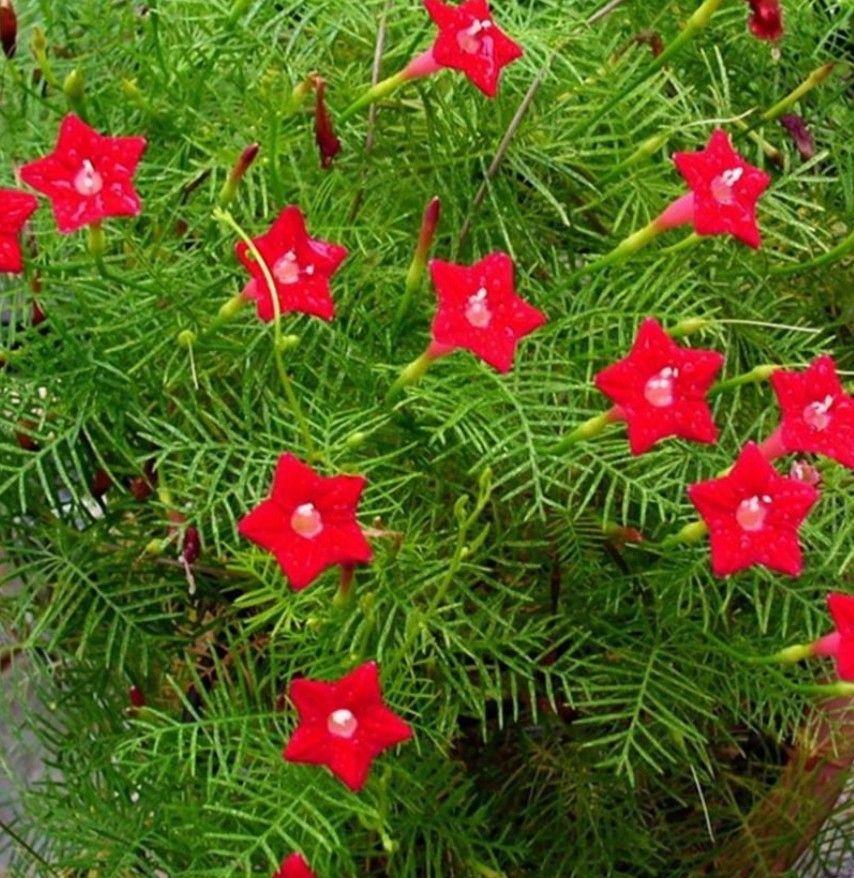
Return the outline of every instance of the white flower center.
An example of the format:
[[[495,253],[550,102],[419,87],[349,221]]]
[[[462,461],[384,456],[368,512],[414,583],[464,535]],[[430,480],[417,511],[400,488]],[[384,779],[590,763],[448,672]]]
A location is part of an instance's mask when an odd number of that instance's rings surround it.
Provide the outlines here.
[[[803,420],[811,427],[816,430],[821,431],[825,430],[830,424],[831,420],[830,410],[834,403],[834,399],[832,395],[828,395],[822,400],[813,402],[805,407],[803,413]]]
[[[493,26],[490,20],[475,20],[468,28],[460,30],[457,34],[457,41],[459,46],[462,51],[472,54],[479,52],[481,47],[481,33]]]
[[[322,520],[320,514],[313,504],[309,502],[297,506],[291,517],[290,523],[293,530],[299,535],[307,539],[312,539],[322,532],[323,528]]]
[[[644,389],[644,397],[649,404],[658,408],[663,408],[672,405],[674,401],[674,380],[679,374],[678,368],[667,366],[646,382]]]
[[[465,315],[470,324],[476,328],[483,329],[487,327],[491,321],[492,317],[492,313],[488,306],[487,297],[487,290],[482,286],[477,292],[468,299]]]
[[[272,274],[277,281],[282,284],[287,285],[295,283],[299,280],[300,273],[300,269],[295,252],[291,250],[283,255],[273,266]]]
[[[767,507],[772,502],[772,498],[766,494],[761,497],[754,496],[741,502],[736,511],[736,521],[743,530],[750,532],[757,532],[763,528],[768,511]]]
[[[735,167],[725,171],[714,179],[711,184],[711,193],[714,199],[720,203],[726,205],[733,203],[734,199],[734,195],[733,188],[743,176],[744,170],[742,167]]]
[[[327,722],[327,728],[329,733],[337,737],[348,739],[354,735],[358,727],[358,721],[352,712],[348,709],[343,708],[333,711],[329,716]]]
[[[85,159],[74,178],[73,183],[75,189],[80,195],[88,197],[98,194],[103,189],[103,179],[89,159]]]

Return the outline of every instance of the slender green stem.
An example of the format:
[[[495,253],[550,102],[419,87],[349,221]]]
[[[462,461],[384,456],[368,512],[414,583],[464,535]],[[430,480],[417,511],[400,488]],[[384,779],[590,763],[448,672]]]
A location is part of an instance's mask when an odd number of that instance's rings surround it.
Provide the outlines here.
[[[370,87],[355,101],[338,116],[341,121],[345,121],[363,109],[391,94],[408,80],[403,70]]]
[[[428,370],[435,358],[428,349],[404,368],[398,377],[389,389],[386,399],[387,402],[392,402],[398,397],[405,387],[410,386],[418,382]]]
[[[640,77],[624,89],[613,96],[591,116],[585,117],[569,130],[568,137],[575,137],[588,130],[599,121],[612,109],[634,94],[702,29],[707,26],[713,14],[721,4],[723,0],[705,0],[689,19],[682,31],[677,35],[658,57],[646,66]]]
[[[746,373],[727,379],[717,382],[711,387],[709,393],[714,394],[721,392],[730,390],[743,385],[751,383],[759,383],[768,379],[770,375],[782,367],[775,364],[764,364],[758,366]]]
[[[708,526],[702,521],[695,521],[686,525],[676,533],[665,538],[661,543],[661,547],[666,549],[679,544],[691,545],[699,542],[708,534]]]
[[[830,75],[835,66],[834,61],[821,66],[815,70],[791,92],[763,113],[761,117],[762,121],[771,121],[780,117],[802,97],[826,80]]]
[[[770,269],[770,273],[776,275],[785,275],[799,273],[814,268],[829,264],[845,256],[854,249],[854,229],[846,238],[830,250],[808,261],[796,263],[792,265],[775,266]]]
[[[836,698],[841,697],[854,698],[854,682],[840,681],[828,684],[791,684],[793,689],[806,695],[815,696],[825,698]]]
[[[576,275],[585,274],[621,262],[650,243],[656,237],[663,231],[654,220],[642,228],[627,237],[608,253],[577,270]]]
[[[308,422],[304,414],[284,364],[283,351],[287,345],[281,334],[281,307],[277,288],[269,267],[251,238],[234,219],[230,212],[217,208],[213,214],[215,219],[225,223],[241,238],[256,261],[263,275],[271,297],[274,314],[274,358],[279,378],[292,413],[301,431],[308,456],[314,457],[314,446]]]
[[[551,453],[558,455],[564,453],[576,443],[592,438],[600,434],[611,424],[618,420],[612,408],[602,413],[589,419],[575,428],[550,449]]]

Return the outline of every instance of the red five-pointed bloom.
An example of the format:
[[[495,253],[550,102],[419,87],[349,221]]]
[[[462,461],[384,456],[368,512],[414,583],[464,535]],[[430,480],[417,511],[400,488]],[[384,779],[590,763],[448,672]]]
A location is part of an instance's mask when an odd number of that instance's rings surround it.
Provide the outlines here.
[[[297,853],[293,853],[283,861],[278,871],[274,874],[273,878],[316,878],[315,874],[309,867],[303,856]]]
[[[802,555],[798,540],[799,526],[819,497],[819,492],[812,486],[794,478],[781,476],[763,456],[756,444],[748,442],[731,471],[725,476],[691,485],[688,490],[689,496],[710,530],[712,570],[717,576],[725,576],[756,564],[765,566],[772,570],[796,576],[803,570]]]
[[[346,257],[348,251],[339,245],[309,237],[302,212],[298,207],[291,205],[283,209],[268,232],[252,240],[269,269],[275,284],[281,313],[296,311],[314,315],[328,321],[334,317],[334,307],[330,287],[330,280]],[[257,301],[257,313],[262,320],[269,321],[275,317],[274,303],[264,274],[245,242],[238,242],[235,249],[238,257],[253,277],[243,291],[244,297]]]
[[[384,705],[380,688],[377,664],[369,661],[333,683],[299,678],[291,683],[289,695],[299,714],[299,724],[284,750],[284,758],[291,762],[325,765],[353,791],[359,791],[366,782],[373,760],[384,750],[409,739],[412,735],[411,727]]]
[[[693,223],[695,232],[700,235],[730,234],[754,248],[760,247],[761,238],[756,219],[756,203],[770,183],[770,176],[746,162],[733,148],[727,133],[718,129],[712,135],[705,149],[695,152],[676,153],[673,158],[677,168],[691,188],[693,196]]]
[[[495,23],[492,17],[487,0],[468,0],[456,6],[446,4],[440,0],[424,0],[425,7],[440,31],[430,52],[433,61],[440,66],[462,71],[478,89],[491,98],[496,94],[502,69],[523,54],[522,48],[505,34]]]
[[[826,355],[817,358],[803,372],[778,370],[771,374],[770,380],[780,406],[782,415],[778,433],[784,451],[815,453],[832,458],[850,468],[854,468],[854,397],[845,393],[837,374],[833,358]]]
[[[835,657],[839,679],[854,682],[854,596],[840,593],[830,593],[827,599],[828,607],[836,627],[834,632],[823,637],[812,646],[815,654]]]
[[[74,114],[69,114],[62,121],[56,146],[52,153],[20,168],[20,177],[30,186],[46,195],[50,199],[59,231],[65,234],[112,216],[134,216],[140,212],[141,203],[133,185],[133,177],[146,145],[144,137],[112,137],[99,134]]]
[[[748,0],[751,8],[751,13],[749,19],[749,27],[753,34],[758,38],[776,42],[783,35],[781,0]]]
[[[273,553],[294,590],[304,589],[324,570],[338,564],[350,566],[371,561],[372,553],[356,518],[357,505],[367,480],[361,477],[345,475],[324,478],[289,452],[280,457],[276,468],[270,497],[250,512],[239,522],[238,530],[240,534]]]
[[[615,416],[627,421],[629,443],[633,454],[642,454],[663,438],[675,436],[706,443],[716,442],[717,434],[711,411],[706,401],[706,395],[723,363],[724,357],[715,351],[682,347],[675,343],[655,319],[647,318],[642,323],[628,356],[598,373],[595,378],[596,386],[616,404]]]
[[[0,188],[0,272],[17,273],[23,271],[23,263],[20,237],[23,227],[38,205],[37,199],[33,195],[13,189]]]
[[[496,251],[470,267],[437,260],[430,261],[431,276],[438,296],[438,307],[432,324],[433,354],[440,355],[457,348],[466,348],[501,372],[508,372],[512,366],[518,341],[546,322],[544,314],[516,295],[513,260],[505,253]]]

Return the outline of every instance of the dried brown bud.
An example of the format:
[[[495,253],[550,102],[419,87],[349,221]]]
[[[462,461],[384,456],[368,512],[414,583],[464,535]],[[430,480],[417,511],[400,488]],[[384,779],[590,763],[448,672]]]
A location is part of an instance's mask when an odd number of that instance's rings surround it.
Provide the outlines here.
[[[110,477],[104,469],[99,468],[94,474],[90,484],[90,490],[94,498],[100,498],[108,491],[112,484]]]
[[[812,158],[815,153],[815,147],[813,139],[804,119],[800,116],[795,114],[790,114],[780,117],[780,122],[790,135],[796,146],[802,158],[807,159]]]

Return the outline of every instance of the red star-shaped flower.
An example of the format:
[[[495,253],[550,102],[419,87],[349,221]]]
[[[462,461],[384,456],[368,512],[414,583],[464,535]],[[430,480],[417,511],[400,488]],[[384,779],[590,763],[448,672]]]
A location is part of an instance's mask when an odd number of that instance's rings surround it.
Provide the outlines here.
[[[808,368],[802,372],[782,370],[774,371],[770,377],[782,414],[779,431],[783,446],[787,451],[815,453],[830,457],[850,468],[854,468],[854,397],[845,393],[836,371],[833,357],[825,355],[816,358]]]
[[[276,468],[270,497],[245,516],[238,524],[239,533],[274,554],[294,590],[304,589],[324,570],[337,564],[350,565],[370,562],[372,553],[356,518],[357,506],[366,481],[363,477],[344,475],[324,477],[288,452],[280,457]]]
[[[776,41],[783,35],[781,0],[748,0],[751,8],[751,13],[749,19],[749,27],[753,34],[759,38],[771,41]]]
[[[303,856],[297,853],[293,853],[283,861],[278,871],[274,874],[273,878],[316,878],[315,874],[310,868]]]
[[[438,296],[438,307],[432,325],[434,351],[445,352],[458,348],[467,348],[500,372],[508,372],[512,366],[518,341],[545,323],[547,318],[543,313],[516,295],[513,260],[505,253],[496,251],[470,267],[437,260],[430,261],[431,276]]]
[[[673,158],[677,168],[690,187],[694,197],[693,221],[695,232],[700,235],[730,234],[754,248],[758,248],[762,241],[756,221],[756,203],[770,183],[770,176],[746,162],[732,147],[728,134],[719,129],[714,131],[706,148],[697,152],[676,153]]]
[[[140,213],[141,203],[133,184],[133,177],[146,145],[144,137],[112,137],[99,134],[74,114],[69,114],[62,121],[56,146],[52,153],[20,168],[20,176],[30,186],[46,195],[50,199],[59,231],[65,234],[112,216],[134,216]]]
[[[314,315],[328,321],[334,317],[334,304],[331,296],[330,281],[349,252],[342,246],[309,237],[302,212],[297,206],[289,205],[282,210],[269,231],[252,240],[267,265],[275,282],[281,314],[295,311]],[[261,267],[253,257],[245,242],[237,242],[236,249],[238,258],[252,275],[252,279],[242,293],[257,302],[257,313],[262,320],[269,321],[275,318],[273,301]]]
[[[487,0],[468,0],[456,6],[449,5],[439,0],[424,0],[425,7],[440,31],[432,48],[433,58],[439,65],[462,71],[476,87],[489,97],[495,97],[502,69],[523,55],[523,49],[505,34],[495,23],[492,17]]]
[[[688,495],[710,530],[712,569],[717,576],[725,576],[756,564],[765,566],[772,570],[796,576],[803,570],[802,555],[798,539],[799,526],[819,497],[819,492],[812,486],[794,478],[781,476],[764,457],[755,443],[747,443],[732,469],[726,476],[690,485]]]
[[[13,189],[0,188],[0,272],[19,273],[23,270],[23,263],[20,236],[24,225],[38,206],[37,200],[33,195]]]
[[[598,373],[595,378],[596,386],[617,405],[617,416],[627,421],[630,447],[633,454],[642,454],[663,438],[675,436],[706,443],[716,442],[717,431],[706,395],[723,363],[724,357],[715,351],[682,347],[675,343],[655,319],[648,318],[643,321],[628,356]]]
[[[284,750],[284,758],[290,762],[325,765],[353,791],[359,791],[366,782],[373,760],[384,750],[409,739],[412,735],[412,728],[383,704],[376,662],[367,662],[333,683],[299,678],[291,683],[289,695],[299,714],[299,724]]]
[[[854,682],[854,596],[840,593],[830,593],[827,598],[828,608],[836,626],[836,630],[817,641],[813,648],[816,655],[832,656],[836,659],[837,673],[841,680]]]

